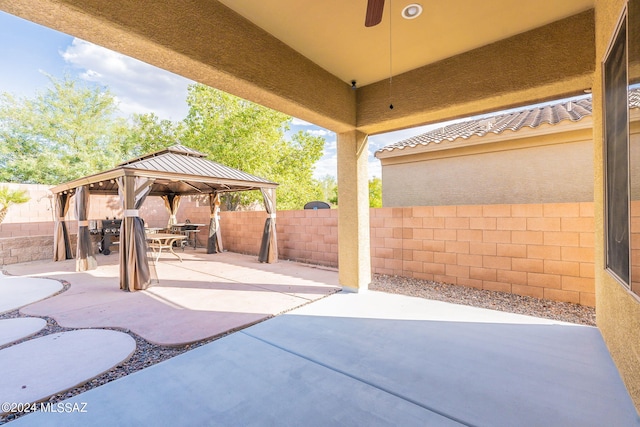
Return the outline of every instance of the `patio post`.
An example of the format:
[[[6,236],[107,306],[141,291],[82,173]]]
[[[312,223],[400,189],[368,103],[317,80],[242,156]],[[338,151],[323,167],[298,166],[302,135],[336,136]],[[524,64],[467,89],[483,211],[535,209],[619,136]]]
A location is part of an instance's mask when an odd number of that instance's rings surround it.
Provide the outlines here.
[[[352,131],[337,134],[338,174],[338,246],[339,282],[344,290],[356,292],[361,291],[366,291],[371,280],[371,265],[370,244],[368,174],[368,135],[358,131]]]

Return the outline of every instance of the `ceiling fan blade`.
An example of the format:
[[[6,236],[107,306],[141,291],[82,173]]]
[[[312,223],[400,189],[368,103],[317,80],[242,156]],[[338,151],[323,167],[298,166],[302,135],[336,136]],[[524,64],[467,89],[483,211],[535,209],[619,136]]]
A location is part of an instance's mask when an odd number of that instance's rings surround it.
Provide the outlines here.
[[[383,14],[385,0],[368,0],[366,15],[365,24],[366,27],[371,27],[377,25],[381,22]]]

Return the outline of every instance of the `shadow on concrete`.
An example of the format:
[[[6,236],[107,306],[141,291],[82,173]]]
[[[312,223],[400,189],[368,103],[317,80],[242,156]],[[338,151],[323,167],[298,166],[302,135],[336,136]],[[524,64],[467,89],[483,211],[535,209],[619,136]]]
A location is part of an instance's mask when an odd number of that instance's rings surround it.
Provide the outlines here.
[[[68,402],[86,402],[91,411],[86,414],[34,414],[18,419],[25,425],[58,425],[63,418],[65,425],[104,425],[167,424],[176,417],[176,409],[180,408],[179,425],[218,425],[393,426],[456,425],[479,426],[639,426],[640,420],[596,328],[558,324],[537,324],[522,316],[522,323],[491,323],[485,318],[480,322],[382,319],[301,314],[296,311],[256,325],[109,384],[75,397]],[[340,295],[321,301],[325,306]]]

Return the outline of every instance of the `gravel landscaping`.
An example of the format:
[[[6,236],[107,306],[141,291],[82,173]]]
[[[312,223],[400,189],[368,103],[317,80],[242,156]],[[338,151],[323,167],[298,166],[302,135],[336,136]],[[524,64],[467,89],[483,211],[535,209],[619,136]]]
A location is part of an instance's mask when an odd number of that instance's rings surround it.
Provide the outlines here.
[[[379,291],[503,311],[557,320],[585,325],[595,325],[595,312],[593,308],[567,303],[551,301],[530,297],[465,287],[395,276],[376,275],[369,289],[375,291]],[[128,330],[112,328],[127,333],[136,340],[136,349],[133,355],[120,365],[82,385],[62,393],[51,396],[47,401],[56,403],[183,353],[220,338],[217,337],[182,346],[162,346],[151,343]],[[43,317],[47,322],[46,327],[38,333],[15,343],[0,346],[0,350],[27,340],[55,333],[73,330],[59,326],[53,318]],[[31,317],[21,314],[17,309],[0,315],[0,319]],[[24,414],[17,413],[0,416],[0,426]],[[69,283],[63,282],[64,288],[59,293],[66,291],[69,287]]]
[[[396,276],[376,275],[369,289],[379,291],[453,303],[539,317],[585,325],[595,326],[595,308],[568,303],[546,300],[532,297],[460,286]]]

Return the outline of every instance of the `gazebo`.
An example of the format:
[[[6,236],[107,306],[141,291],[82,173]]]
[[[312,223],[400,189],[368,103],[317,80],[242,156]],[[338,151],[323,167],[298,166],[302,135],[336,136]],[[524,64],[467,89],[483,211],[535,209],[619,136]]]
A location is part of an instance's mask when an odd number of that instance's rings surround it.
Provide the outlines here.
[[[125,162],[110,170],[61,184],[51,189],[55,197],[54,262],[73,258],[65,218],[69,209],[70,197],[76,196],[76,216],[78,220],[78,236],[76,256],[76,271],[95,269],[97,265],[90,239],[88,215],[90,194],[119,195],[123,214],[120,232],[120,288],[127,291],[146,289],[150,285],[151,277],[147,255],[147,246],[143,221],[139,215],[139,210],[147,196],[161,196],[170,215],[169,224],[174,223],[181,196],[187,195],[208,195],[210,208],[209,236],[207,246],[207,253],[215,253],[223,250],[219,224],[220,194],[228,192],[258,190],[262,192],[267,216],[258,261],[272,263],[277,261],[277,251],[275,201],[275,190],[278,184],[233,168],[208,160],[205,154],[179,144],[165,149]]]

